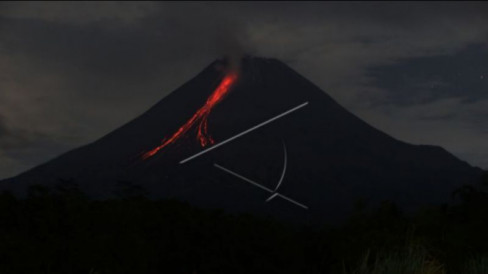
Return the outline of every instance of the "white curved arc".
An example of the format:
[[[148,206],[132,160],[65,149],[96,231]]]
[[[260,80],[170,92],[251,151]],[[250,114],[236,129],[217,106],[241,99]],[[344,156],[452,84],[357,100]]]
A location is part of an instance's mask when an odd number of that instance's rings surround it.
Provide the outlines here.
[[[282,141],[284,152],[284,167],[280,178],[277,185],[274,190],[276,192],[282,183],[285,176],[286,171],[287,167],[287,152],[286,145],[284,141],[284,140]]]
[[[279,195],[279,193],[275,192],[265,201],[268,202],[274,198],[275,197]]]

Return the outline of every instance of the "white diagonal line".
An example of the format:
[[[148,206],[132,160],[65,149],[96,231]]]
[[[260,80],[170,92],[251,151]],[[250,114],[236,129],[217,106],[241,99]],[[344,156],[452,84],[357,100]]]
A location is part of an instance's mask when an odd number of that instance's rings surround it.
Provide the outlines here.
[[[292,203],[305,209],[308,209],[308,207],[290,198],[278,193],[278,196]]]
[[[224,171],[241,179],[258,187],[262,189],[271,193],[273,193],[274,192],[270,189],[255,182],[247,178],[232,171],[221,166],[217,164],[214,164],[214,166]]]
[[[305,209],[308,209],[308,207],[286,196],[272,190],[241,175],[215,163],[214,164],[215,167],[220,169],[243,180],[266,191],[274,194],[265,201],[267,202],[269,201],[276,196],[280,197],[296,205]]]
[[[308,101],[307,101],[289,110],[278,115],[259,124],[253,127],[223,141],[222,141],[215,145],[204,150],[185,159],[178,163],[182,164],[202,155],[214,149],[223,145],[240,137],[257,129],[261,127],[293,112],[307,105],[308,105]]]

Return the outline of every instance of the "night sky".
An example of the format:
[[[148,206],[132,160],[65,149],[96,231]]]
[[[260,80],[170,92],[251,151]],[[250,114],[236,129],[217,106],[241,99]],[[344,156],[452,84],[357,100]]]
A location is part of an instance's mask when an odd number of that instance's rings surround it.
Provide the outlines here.
[[[208,3],[179,3],[123,2],[76,3],[0,2],[0,179],[13,176],[71,149],[94,141],[139,115],[169,93],[193,77],[212,61],[226,54],[237,55],[245,53],[258,56],[278,58],[320,87],[346,108],[373,126],[399,139],[410,143],[439,145],[473,165],[488,169],[488,4],[459,2],[406,3],[318,3],[314,2]]]

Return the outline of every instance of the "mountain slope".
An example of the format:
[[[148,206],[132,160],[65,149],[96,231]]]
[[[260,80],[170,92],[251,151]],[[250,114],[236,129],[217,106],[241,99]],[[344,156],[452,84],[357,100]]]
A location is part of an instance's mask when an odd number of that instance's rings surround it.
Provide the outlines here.
[[[196,138],[197,128],[192,128],[180,139],[146,160],[141,159],[141,154],[160,144],[162,139],[172,135],[203,105],[226,74],[226,62],[218,59],[199,74],[159,102],[144,114],[95,142],[74,150],[18,176],[4,181],[2,186],[22,193],[29,184],[38,183],[50,185],[58,184],[60,179],[72,179],[85,191],[94,197],[105,198],[113,196],[119,182],[128,181],[141,186],[154,198],[174,198],[188,201],[200,206],[272,215],[297,220],[331,220],[340,218],[349,212],[354,201],[360,198],[375,202],[385,199],[393,200],[407,210],[424,204],[446,202],[452,190],[462,184],[476,180],[481,171],[458,159],[440,147],[411,145],[397,140],[372,127],[346,110],[316,86],[278,60],[247,57],[242,60],[238,79],[224,99],[213,108],[208,117],[208,130],[217,144],[227,142],[190,161],[180,164],[182,160],[203,150]],[[228,142],[226,140],[301,105],[302,107]],[[277,192],[272,191],[279,185]]]

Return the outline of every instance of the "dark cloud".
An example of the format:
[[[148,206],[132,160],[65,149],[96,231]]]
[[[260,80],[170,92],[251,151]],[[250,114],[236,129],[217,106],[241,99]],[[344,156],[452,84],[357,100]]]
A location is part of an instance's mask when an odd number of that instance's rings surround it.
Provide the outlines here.
[[[46,137],[39,133],[30,131],[24,128],[20,127],[15,128],[8,125],[7,124],[4,117],[0,115],[0,146],[6,150],[11,150],[20,149],[25,146],[31,145],[37,141],[46,139]]]
[[[488,44],[477,44],[475,45],[470,45],[457,52],[451,54],[427,56],[400,60],[394,64],[372,68],[370,68],[368,74],[372,79],[371,85],[384,89],[388,92],[383,102],[377,102],[382,104],[389,103],[402,105],[428,103],[447,98],[458,98],[462,99],[466,102],[488,99],[488,81],[484,79],[488,73]]]
[[[310,2],[183,2],[1,2],[0,7],[0,113],[1,117],[0,132],[12,137],[0,147],[0,161],[8,161],[9,171],[0,175],[5,177],[42,162],[62,151],[95,140],[141,113],[197,73],[211,61],[224,55],[238,56],[243,53],[279,58],[321,87],[347,108],[373,125],[398,138],[416,143],[440,144],[475,164],[487,163],[488,155],[478,153],[486,134],[479,128],[486,122],[485,110],[487,73],[485,82],[476,81],[478,71],[484,69],[487,51],[483,47],[488,41],[488,5],[482,2],[450,3]],[[445,136],[447,131],[467,142],[457,142]],[[14,147],[23,147],[24,154],[16,153]],[[463,76],[454,81],[461,67]]]
[[[8,135],[9,133],[9,131],[5,122],[2,116],[0,116],[0,138],[4,138],[3,137]]]
[[[152,13],[155,3],[142,1],[127,2],[106,1],[94,2],[79,2],[67,1],[63,2],[29,1],[22,2],[8,1],[4,1],[0,3],[0,15],[13,18],[28,19],[39,19],[49,21],[61,22],[67,24],[77,24],[84,25],[88,24],[101,23],[107,26],[126,24],[131,24],[148,14]]]
[[[56,156],[70,147],[56,139],[54,135],[46,135],[21,126],[14,126],[8,125],[5,118],[0,115],[0,174],[5,177],[12,176],[23,170],[30,168]]]

